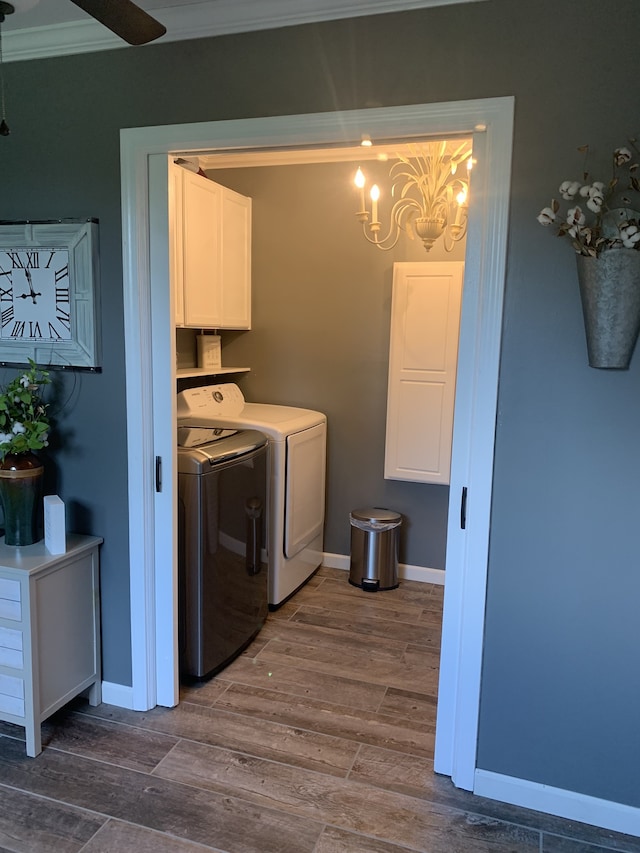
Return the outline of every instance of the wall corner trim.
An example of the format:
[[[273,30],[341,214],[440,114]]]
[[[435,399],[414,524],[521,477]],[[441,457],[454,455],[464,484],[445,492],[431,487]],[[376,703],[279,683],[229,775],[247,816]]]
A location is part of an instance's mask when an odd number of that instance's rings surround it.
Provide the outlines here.
[[[476,768],[475,775],[474,794],[514,805],[532,809],[568,819],[635,836],[640,836],[640,808],[634,807],[547,785]]]
[[[102,699],[103,703],[131,710],[134,710],[133,697],[133,687],[104,681],[102,683]]]

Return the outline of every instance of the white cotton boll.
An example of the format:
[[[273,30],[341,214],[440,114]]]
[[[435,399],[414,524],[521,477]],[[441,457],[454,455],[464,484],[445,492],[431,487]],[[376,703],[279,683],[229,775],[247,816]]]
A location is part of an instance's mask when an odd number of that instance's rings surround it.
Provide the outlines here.
[[[621,147],[614,150],[614,161],[617,166],[623,165],[631,160],[632,156],[631,151],[626,147]]]
[[[18,434],[24,434],[26,431],[26,427],[20,422],[16,421],[13,425],[12,430],[13,434],[17,435]]]
[[[569,209],[566,222],[570,225],[575,226],[579,226],[585,224],[585,216],[582,210],[578,205],[576,207]]]
[[[628,225],[620,228],[620,235],[624,248],[635,248],[636,244],[640,242],[640,229],[634,225]]]
[[[595,194],[591,195],[587,202],[587,206],[592,212],[599,213],[603,204],[604,200],[603,196],[593,193]]]
[[[559,186],[559,191],[562,196],[565,200],[572,200],[580,188],[579,182],[575,181],[565,181]]]
[[[546,226],[551,224],[556,221],[556,216],[553,210],[549,207],[545,207],[540,213],[537,217],[537,221],[541,224]]]

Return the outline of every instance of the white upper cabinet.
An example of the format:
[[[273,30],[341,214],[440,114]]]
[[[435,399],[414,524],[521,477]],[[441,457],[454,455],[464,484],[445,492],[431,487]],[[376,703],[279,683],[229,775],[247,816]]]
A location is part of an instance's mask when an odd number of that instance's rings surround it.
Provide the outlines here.
[[[440,484],[449,484],[461,298],[464,269],[463,262],[394,263],[389,366],[385,460],[385,478]]]
[[[171,269],[175,292],[176,325],[191,328],[232,329],[251,329],[251,199],[235,192],[202,176],[176,165],[171,165],[170,237],[172,250]]]

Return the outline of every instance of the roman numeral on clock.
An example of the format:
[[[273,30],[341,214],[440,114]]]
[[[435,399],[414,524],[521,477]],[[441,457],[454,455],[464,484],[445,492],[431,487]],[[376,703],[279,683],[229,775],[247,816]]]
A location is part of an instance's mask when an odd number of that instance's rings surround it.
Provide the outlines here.
[[[63,279],[68,276],[69,272],[69,268],[67,264],[65,266],[55,271],[55,281],[56,285]]]
[[[70,312],[66,311],[57,305],[56,310],[56,319],[62,324],[70,331]]]
[[[29,321],[29,338],[42,338],[42,334],[39,322]]]
[[[18,252],[6,252],[11,261],[13,269],[20,268],[24,268],[24,265],[20,256]]]
[[[14,309],[13,305],[11,305],[3,310],[0,316],[0,320],[2,327],[6,326],[13,319],[14,315]]]
[[[24,336],[25,328],[25,321],[16,321],[13,328],[11,332],[11,337],[16,338]]]

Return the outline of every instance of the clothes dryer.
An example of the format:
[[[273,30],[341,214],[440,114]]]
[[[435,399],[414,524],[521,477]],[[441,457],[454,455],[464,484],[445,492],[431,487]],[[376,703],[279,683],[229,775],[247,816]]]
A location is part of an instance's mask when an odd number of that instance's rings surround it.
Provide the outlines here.
[[[275,610],[304,584],[322,562],[325,509],[326,449],[327,418],[322,412],[289,406],[246,402],[240,388],[232,382],[183,390],[178,395],[178,426],[209,426],[222,428],[258,430],[267,436],[269,444],[270,478],[268,493],[268,593],[269,609]]]

